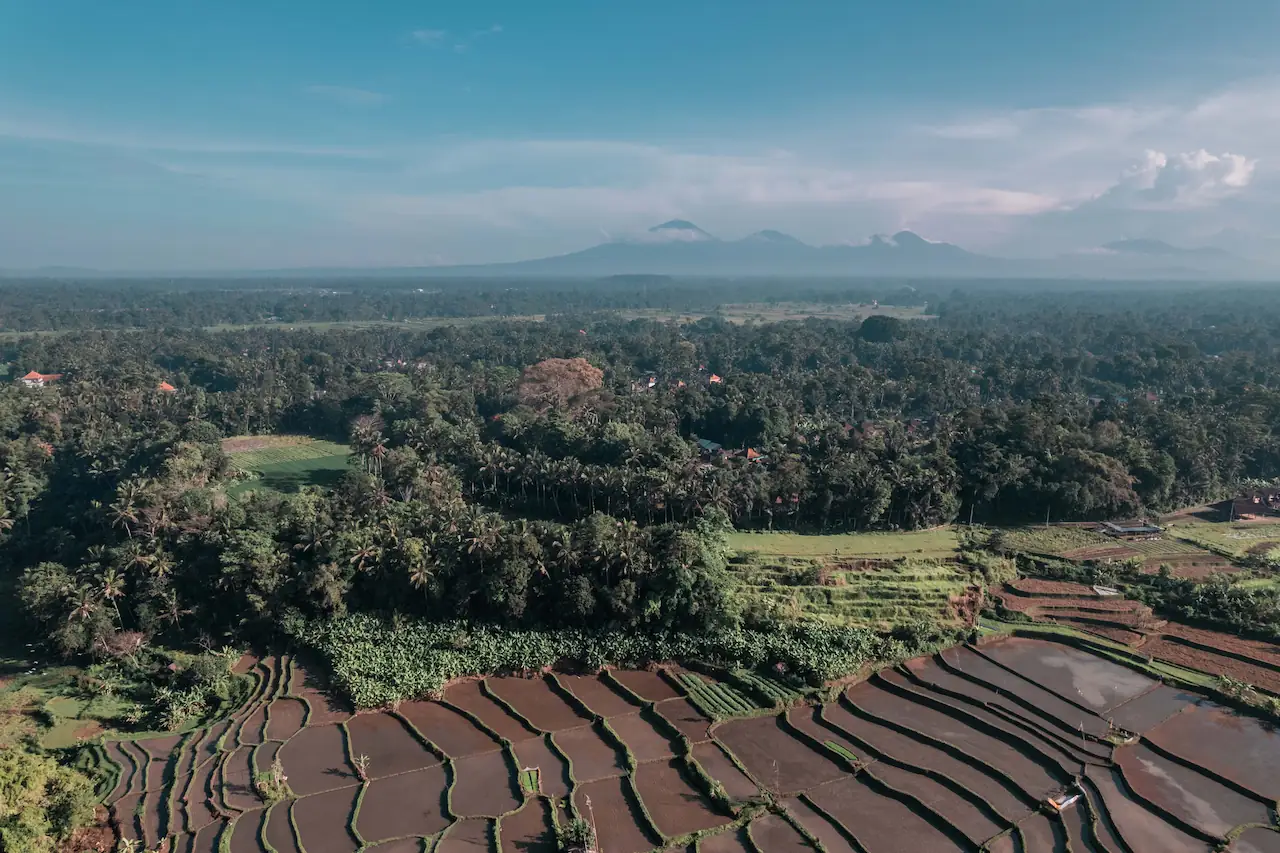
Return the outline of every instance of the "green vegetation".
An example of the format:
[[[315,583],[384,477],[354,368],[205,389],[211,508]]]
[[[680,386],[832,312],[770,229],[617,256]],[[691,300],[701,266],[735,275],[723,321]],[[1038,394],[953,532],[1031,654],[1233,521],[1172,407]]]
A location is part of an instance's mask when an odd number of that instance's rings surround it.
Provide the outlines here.
[[[735,532],[729,536],[729,547],[738,552],[758,552],[763,555],[773,555],[795,557],[821,557],[847,559],[945,558],[956,555],[960,547],[956,531],[950,527],[937,529],[900,533],[854,533],[819,535],[808,535],[789,532]]]
[[[1266,547],[1273,544],[1275,550],[1280,550],[1280,524],[1246,523],[1180,523],[1170,528],[1171,532],[1181,538],[1195,542],[1211,550],[1240,558],[1261,552],[1269,559],[1276,559],[1266,555],[1273,549]]]
[[[812,619],[833,625],[885,627],[921,619],[932,619],[943,622],[958,621],[952,602],[981,579],[968,565],[920,560],[904,560],[849,570],[843,563],[785,558],[763,565],[741,559],[741,555],[729,566],[736,584],[735,593],[745,612],[759,618],[786,621]],[[882,542],[894,539],[892,533],[875,537]]]
[[[804,698],[806,694],[779,680],[750,671],[736,670],[731,673],[732,678],[774,707],[783,707]]]
[[[53,853],[57,844],[70,838],[75,829],[87,824],[92,818],[96,798],[92,782],[82,774],[59,764],[55,759],[32,748],[9,747],[0,749],[0,850],[27,853]]]
[[[266,771],[259,771],[254,774],[254,790],[268,807],[280,801],[292,798],[294,795],[287,782],[287,778],[278,756]]]
[[[1043,554],[1059,556],[1075,550],[1096,547],[1104,548],[1122,546],[1127,544],[1089,529],[1080,527],[1054,526],[1036,526],[1025,528],[999,531],[997,535],[999,548],[1036,554]]]
[[[347,445],[299,436],[245,436],[224,440],[223,445],[233,465],[245,474],[246,479],[230,488],[232,494],[242,494],[254,488],[271,489],[280,492],[293,492],[304,486],[332,486],[337,484],[349,468],[351,450]]]
[[[761,710],[756,704],[731,686],[719,681],[711,680],[692,672],[679,673],[680,682],[691,701],[713,720],[752,714]]]
[[[779,626],[766,632],[732,627],[705,633],[590,632],[570,630],[517,631],[463,623],[410,622],[402,619],[395,626],[367,615],[354,615],[310,626],[296,626],[299,638],[321,650],[332,663],[337,683],[361,707],[376,707],[400,699],[437,693],[449,680],[470,675],[506,671],[536,670],[564,661],[576,661],[595,669],[607,663],[642,665],[654,661],[700,661],[726,669],[773,669],[816,684],[854,672],[870,662],[901,659],[955,640],[956,636],[926,622],[886,635],[867,630],[837,628],[814,623]],[[749,709],[755,706],[739,696]]]
[[[1019,525],[1139,517],[1220,498],[1251,481],[1275,477],[1280,454],[1279,295],[1269,292],[1163,293],[1154,312],[1150,290],[1081,295],[1047,287],[1013,293],[921,284],[786,283],[789,305],[763,305],[779,283],[470,283],[426,288],[352,281],[339,292],[302,283],[65,284],[53,300],[42,287],[16,283],[0,292],[5,329],[91,329],[0,340],[8,375],[62,372],[48,387],[0,386],[0,623],[16,628],[37,660],[75,664],[39,677],[14,666],[0,731],[9,742],[67,746],[97,731],[190,730],[237,698],[245,685],[211,649],[294,638],[332,663],[339,686],[365,707],[431,693],[454,677],[577,661],[589,666],[670,661],[731,671],[724,683],[696,677],[695,700],[714,715],[760,714],[807,696],[820,683],[954,642],[968,630],[985,588],[1021,569],[1090,582],[1116,582],[1163,614],[1233,631],[1276,636],[1278,591],[1265,564],[1278,542],[1272,529],[1187,524],[1166,541],[1123,546],[1149,563],[1228,553],[1252,573],[1243,584],[1197,584],[1046,557],[1114,543],[1078,529]],[[655,321],[655,313],[703,317],[687,324]],[[980,531],[1009,526],[984,552]],[[890,307],[862,320],[873,299]],[[936,321],[904,322],[927,308]]]
[[[0,682],[0,744],[30,737],[49,749],[69,748],[105,732],[182,731],[236,705],[245,697],[246,682],[231,675],[230,668],[239,657],[238,651],[195,655],[160,649],[142,648],[87,666],[32,667],[32,672],[21,672]]]

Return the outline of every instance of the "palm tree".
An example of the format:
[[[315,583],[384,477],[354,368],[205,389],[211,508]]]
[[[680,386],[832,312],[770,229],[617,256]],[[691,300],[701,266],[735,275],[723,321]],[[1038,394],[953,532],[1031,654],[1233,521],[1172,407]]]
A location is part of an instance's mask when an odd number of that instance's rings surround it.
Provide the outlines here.
[[[193,610],[181,608],[179,600],[175,591],[169,590],[162,599],[162,605],[161,618],[171,625],[180,629],[180,621],[182,616],[191,614]]]
[[[86,589],[80,589],[74,602],[74,606],[68,617],[68,621],[77,620],[86,621],[93,616],[97,609],[97,605],[90,591]]]
[[[116,501],[112,502],[109,506],[108,516],[113,527],[121,527],[126,530],[127,535],[132,539],[132,524],[138,523],[138,516],[135,504],[136,495],[132,489],[126,490],[122,488]]]
[[[117,602],[125,593],[124,587],[125,583],[122,575],[114,568],[107,568],[100,579],[102,597],[110,601],[117,615],[118,622],[123,626],[122,616]]]

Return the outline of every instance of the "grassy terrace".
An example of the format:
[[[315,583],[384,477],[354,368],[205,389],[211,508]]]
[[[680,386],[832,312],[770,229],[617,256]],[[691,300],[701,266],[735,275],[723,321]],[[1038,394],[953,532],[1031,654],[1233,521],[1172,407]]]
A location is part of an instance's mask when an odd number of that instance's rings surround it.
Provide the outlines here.
[[[819,535],[809,535],[786,532],[735,532],[729,536],[729,546],[738,552],[756,551],[762,555],[774,556],[855,559],[940,558],[952,557],[959,552],[959,540],[954,528],[938,528],[930,530],[899,533],[862,533]]]
[[[1280,556],[1280,524],[1240,523],[1197,523],[1171,525],[1170,532],[1174,535],[1219,552],[1232,554],[1236,557],[1259,553]]]
[[[947,561],[958,553],[959,543],[955,531],[950,528],[907,533],[812,535],[785,533],[733,533],[729,540],[736,553],[732,566],[746,604],[792,618],[808,617],[832,624],[859,626],[890,624],[924,618],[949,620],[955,617],[949,604],[973,582],[969,572]],[[869,567],[861,561],[873,561]]]

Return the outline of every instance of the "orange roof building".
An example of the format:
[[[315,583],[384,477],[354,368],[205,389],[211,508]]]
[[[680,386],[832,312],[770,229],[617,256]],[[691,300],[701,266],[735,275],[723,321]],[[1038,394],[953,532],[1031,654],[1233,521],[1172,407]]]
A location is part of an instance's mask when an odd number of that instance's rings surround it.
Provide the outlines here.
[[[722,379],[719,375],[713,374],[709,377],[709,382],[713,384],[718,384],[722,383]]]
[[[161,392],[170,393],[176,392],[176,388],[166,381],[161,381],[157,387],[157,390]]]
[[[31,371],[19,380],[29,387],[41,387],[58,380],[62,378],[62,374],[42,374],[36,371]]]

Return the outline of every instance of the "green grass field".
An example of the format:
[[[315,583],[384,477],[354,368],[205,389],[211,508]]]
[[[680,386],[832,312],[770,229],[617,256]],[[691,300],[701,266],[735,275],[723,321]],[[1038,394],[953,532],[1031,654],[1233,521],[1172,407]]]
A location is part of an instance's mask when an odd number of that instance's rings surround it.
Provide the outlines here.
[[[977,580],[968,569],[953,563],[924,560],[912,560],[877,569],[848,571],[819,560],[790,565],[734,563],[731,568],[738,583],[736,592],[748,609],[764,610],[786,620],[811,619],[842,626],[886,626],[925,618],[949,621],[955,618],[951,602]]]
[[[1032,527],[1002,530],[998,533],[1005,548],[1040,554],[1059,555],[1082,548],[1125,545],[1112,538],[1085,528],[1052,526],[1050,527]]]
[[[658,309],[623,310],[617,313],[627,319],[650,319],[662,322],[674,320],[683,323],[692,323],[708,316],[720,317],[732,323],[742,324],[750,321],[760,324],[803,320],[812,318],[847,321],[864,319],[872,315],[888,316],[906,320],[915,319],[937,319],[934,315],[927,314],[919,307],[874,306],[868,304],[832,303],[780,303],[747,303],[722,305],[712,313],[704,312],[675,313]]]
[[[731,565],[743,605],[750,610],[762,610],[785,620],[811,619],[844,626],[886,626],[923,618],[953,620],[952,599],[962,594],[972,581],[969,571],[947,561],[959,552],[959,540],[954,528],[941,528],[932,530],[897,533],[810,535],[781,532],[731,532],[729,542],[736,553]],[[851,560],[898,561],[880,568],[850,570]]]
[[[254,489],[269,489],[281,492],[294,492],[307,485],[334,486],[349,469],[350,449],[347,445],[300,436],[244,436],[223,440],[223,447],[237,467],[253,474],[255,478],[239,482],[228,491],[232,494],[241,494]]]
[[[869,533],[810,535],[785,532],[734,532],[729,535],[730,548],[740,553],[754,551],[763,555],[883,559],[908,558],[942,558],[954,556],[959,550],[959,540],[953,528],[938,528],[931,530],[897,533]]]
[[[1170,526],[1170,533],[1212,549],[1230,553],[1238,558],[1250,553],[1267,553],[1280,549],[1280,524],[1250,523],[1226,523],[1197,522]]]

